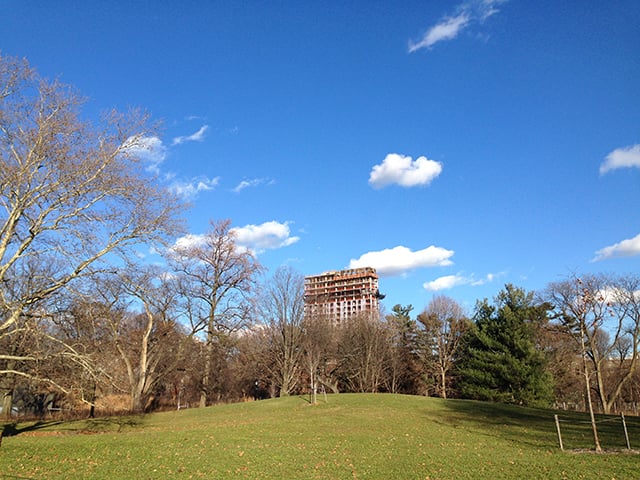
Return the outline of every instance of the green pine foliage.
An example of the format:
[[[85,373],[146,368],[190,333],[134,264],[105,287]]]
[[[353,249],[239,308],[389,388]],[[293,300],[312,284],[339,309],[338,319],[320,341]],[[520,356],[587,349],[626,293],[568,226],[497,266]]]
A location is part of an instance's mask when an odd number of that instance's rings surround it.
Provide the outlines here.
[[[464,398],[483,400],[529,406],[545,406],[550,404],[553,398],[553,388],[552,377],[546,370],[546,359],[544,353],[537,348],[536,339],[538,330],[547,320],[548,304],[535,304],[533,294],[509,284],[496,297],[493,306],[486,299],[476,305],[473,327],[467,331],[458,367],[459,381],[458,389]]]

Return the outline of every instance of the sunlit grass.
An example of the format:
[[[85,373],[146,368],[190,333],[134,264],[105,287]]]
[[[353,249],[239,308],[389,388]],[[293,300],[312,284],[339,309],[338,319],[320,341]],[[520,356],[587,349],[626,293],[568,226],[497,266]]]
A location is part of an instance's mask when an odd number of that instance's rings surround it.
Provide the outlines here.
[[[444,479],[549,478],[622,479],[639,477],[640,456],[626,452],[624,437],[617,419],[600,424],[602,447],[616,448],[616,452],[602,455],[568,450],[592,448],[591,430],[584,415],[561,414],[572,423],[563,422],[565,452],[559,451],[552,411],[527,409],[475,402],[392,395],[342,395],[328,396],[328,402],[313,406],[299,397],[162,413],[145,416],[35,425],[19,423],[10,436],[5,436],[0,451],[0,478],[66,479],[71,478],[238,478],[283,479],[303,478]],[[640,422],[635,417],[626,419],[633,447],[640,448]]]

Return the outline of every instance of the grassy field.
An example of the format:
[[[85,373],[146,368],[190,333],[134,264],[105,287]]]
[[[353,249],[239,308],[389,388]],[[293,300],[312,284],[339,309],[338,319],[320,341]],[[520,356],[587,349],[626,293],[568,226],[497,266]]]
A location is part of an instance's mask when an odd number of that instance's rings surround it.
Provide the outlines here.
[[[619,417],[600,417],[601,442],[607,453],[595,454],[586,450],[592,447],[590,428],[584,415],[561,413],[565,452],[559,451],[552,411],[529,409],[476,402],[393,395],[354,395],[340,394],[312,407],[305,398],[296,397],[155,414],[137,417],[98,419],[92,421],[27,423],[7,426],[0,450],[0,479],[159,479],[169,478],[192,479],[250,478],[257,479],[548,479],[640,479],[640,455],[626,450],[624,436]],[[627,425],[633,448],[640,449],[640,419],[628,416]]]

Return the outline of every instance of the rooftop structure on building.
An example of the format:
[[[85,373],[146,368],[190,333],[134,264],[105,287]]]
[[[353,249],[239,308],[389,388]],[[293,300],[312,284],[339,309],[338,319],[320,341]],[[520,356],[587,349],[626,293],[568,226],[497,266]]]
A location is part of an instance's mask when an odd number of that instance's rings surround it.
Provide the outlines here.
[[[379,309],[379,300],[385,297],[380,294],[378,286],[378,275],[373,267],[360,268],[337,271],[330,271],[317,275],[305,276],[305,315],[311,315],[324,316],[332,319],[337,323],[342,323],[353,317],[364,314],[377,316]]]

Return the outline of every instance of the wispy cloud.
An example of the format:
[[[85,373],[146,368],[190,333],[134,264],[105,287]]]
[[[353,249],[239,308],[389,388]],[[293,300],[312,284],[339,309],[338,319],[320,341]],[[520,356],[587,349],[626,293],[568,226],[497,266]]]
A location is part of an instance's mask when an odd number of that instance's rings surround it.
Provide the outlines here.
[[[233,234],[238,245],[258,253],[268,250],[276,249],[292,245],[300,240],[300,237],[292,236],[289,225],[290,222],[284,222],[270,221],[257,225],[248,225],[241,227],[235,227],[230,230]]]
[[[468,24],[470,19],[468,15],[464,13],[453,17],[449,17],[444,19],[439,23],[430,28],[419,42],[409,42],[409,52],[414,52],[423,48],[428,48],[441,41],[455,38]]]
[[[187,200],[193,199],[198,193],[214,189],[219,183],[219,177],[211,178],[203,176],[194,178],[190,180],[176,179],[175,173],[165,171],[161,172],[161,167],[169,155],[170,148],[165,145],[162,139],[156,136],[138,136],[129,138],[122,147],[122,151],[129,155],[136,156],[146,163],[146,170],[153,173],[166,182],[168,190],[178,196]],[[171,146],[177,145],[186,141],[200,141],[203,137],[208,127],[205,125],[197,132],[187,137],[178,137],[172,141]]]
[[[405,187],[409,187],[427,185],[442,172],[442,164],[422,156],[413,161],[412,157],[394,153],[391,153],[386,156],[382,163],[373,167],[369,177],[369,184],[374,188],[381,188],[392,184],[396,184]]]
[[[594,262],[614,258],[627,257],[640,255],[640,234],[639,234],[632,238],[623,240],[613,245],[605,247],[597,251],[595,257],[591,260]]]
[[[131,155],[139,158],[147,163],[147,170],[155,174],[159,174],[160,170],[160,166],[165,160],[168,154],[167,148],[159,137],[155,136],[140,136],[129,137],[122,147],[122,149],[127,155]]]
[[[628,147],[619,148],[609,153],[600,167],[600,175],[604,174],[611,170],[622,168],[628,168],[635,167],[640,168],[640,144],[636,144]]]
[[[169,190],[178,196],[184,199],[189,200],[193,199],[199,192],[213,190],[219,183],[219,176],[211,179],[204,177],[198,178],[190,181],[174,180],[169,186]]]
[[[233,190],[234,193],[239,193],[246,188],[255,187],[265,184],[269,185],[273,184],[273,180],[266,178],[256,178],[254,179],[246,180],[242,180]]]
[[[423,287],[428,291],[438,291],[450,289],[462,285],[480,286],[491,282],[498,277],[503,275],[504,271],[496,274],[490,273],[480,279],[476,279],[474,275],[467,276],[460,274],[443,276],[431,281],[423,283]]]
[[[429,49],[439,42],[456,38],[464,29],[475,23],[481,23],[491,16],[498,12],[498,6],[508,0],[470,0],[459,5],[454,14],[445,16],[436,24],[429,28],[419,41],[409,41],[408,49],[409,53],[425,48]]]
[[[202,142],[209,127],[208,125],[203,125],[198,131],[190,135],[186,136],[179,136],[174,138],[171,145],[179,145],[188,142],[196,141],[197,142]]]
[[[379,275],[384,276],[391,276],[405,274],[414,269],[421,268],[441,266],[447,266],[453,263],[450,259],[454,254],[454,250],[448,250],[441,247],[431,246],[421,250],[413,251],[406,247],[402,246],[398,246],[393,248],[370,252],[364,254],[358,259],[352,259],[348,268],[372,267],[376,269]]]

